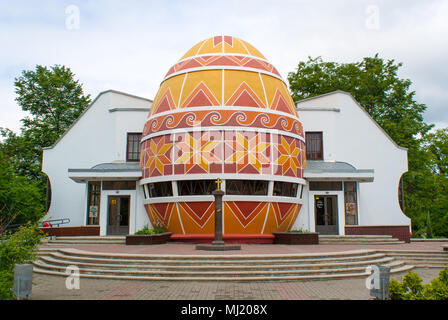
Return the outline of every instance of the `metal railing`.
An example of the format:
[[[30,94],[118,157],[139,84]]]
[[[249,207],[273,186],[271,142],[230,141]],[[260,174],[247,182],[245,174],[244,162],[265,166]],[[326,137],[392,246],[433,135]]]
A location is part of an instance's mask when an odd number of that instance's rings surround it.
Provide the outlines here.
[[[44,228],[58,227],[63,224],[67,224],[70,223],[70,219],[68,218],[62,218],[60,219],[53,219],[44,221],[40,223],[39,222],[39,227]],[[5,230],[6,231],[12,231],[16,230],[21,226],[26,225],[26,223],[22,223],[24,224],[16,224],[8,225]],[[45,223],[49,223],[51,225],[49,226],[44,226]]]

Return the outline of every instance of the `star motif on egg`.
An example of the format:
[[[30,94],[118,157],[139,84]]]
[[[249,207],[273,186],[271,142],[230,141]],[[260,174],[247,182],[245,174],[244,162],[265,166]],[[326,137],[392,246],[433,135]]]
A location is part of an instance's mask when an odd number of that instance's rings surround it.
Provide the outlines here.
[[[209,133],[201,134],[196,134],[194,133],[190,134],[186,133],[184,141],[176,143],[176,147],[180,150],[180,155],[175,162],[178,164],[185,164],[185,168],[187,173],[193,166],[197,165],[201,167],[205,172],[209,172],[209,168],[210,164],[215,162],[219,162],[221,160],[212,152],[217,146],[220,142],[215,140],[211,140]]]
[[[277,144],[276,146],[279,153],[278,157],[274,164],[282,165],[282,174],[284,175],[290,168],[294,174],[296,176],[301,166],[300,165],[299,157],[301,150],[296,144],[296,140],[294,138],[289,144],[284,137],[281,137],[281,143]]]

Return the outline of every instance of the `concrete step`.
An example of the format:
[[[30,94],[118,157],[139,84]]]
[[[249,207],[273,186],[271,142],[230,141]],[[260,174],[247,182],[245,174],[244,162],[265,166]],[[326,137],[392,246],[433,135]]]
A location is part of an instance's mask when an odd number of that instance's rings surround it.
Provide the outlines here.
[[[58,240],[107,240],[125,240],[126,238],[126,236],[60,236],[55,238]]]
[[[221,270],[224,271],[262,270],[306,270],[340,268],[354,266],[366,266],[376,264],[384,264],[394,261],[394,258],[390,257],[375,258],[369,257],[369,260],[344,262],[327,262],[307,264],[302,262],[295,264],[285,264],[284,261],[268,264],[249,264],[231,265],[227,264],[213,265],[204,265],[199,262],[195,264],[185,265],[184,264],[172,265],[159,263],[159,264],[148,263],[144,264],[109,263],[87,262],[82,262],[52,257],[40,257],[40,260],[48,264],[68,266],[74,264],[81,267],[104,269],[149,270],[157,270],[161,271],[166,270],[184,270],[207,271]]]
[[[48,240],[48,244],[51,245],[57,245],[61,244],[68,245],[87,244],[125,244],[125,241],[115,240],[80,240],[82,241],[76,240]]]
[[[191,281],[269,281],[294,281],[301,280],[305,281],[314,280],[329,280],[355,278],[365,278],[371,274],[364,272],[363,273],[320,275],[285,276],[278,277],[274,276],[268,277],[242,277],[238,278],[230,277],[223,277],[218,279],[203,277],[202,278],[196,277],[181,277],[177,278],[155,277],[142,276],[136,277],[137,276],[114,275],[101,275],[81,274],[80,277],[85,278],[115,279],[120,280],[128,280],[149,281],[162,280]],[[43,274],[66,277],[68,275],[63,272],[53,271],[42,269],[38,267],[34,267],[34,272]],[[391,269],[391,274],[401,274],[411,270],[415,267],[404,265],[399,267]]]
[[[385,253],[387,256],[392,257],[400,261],[404,261],[406,264],[420,267],[437,268],[443,268],[448,267],[448,253],[441,251],[424,251],[406,250],[408,251],[401,250],[393,251],[385,250],[381,250],[381,252]]]
[[[112,279],[158,280],[204,280],[212,281],[233,280],[242,281],[257,280],[261,281],[268,280],[330,279],[337,278],[366,277],[366,267],[375,264],[387,265],[391,267],[393,273],[410,270],[414,266],[408,266],[402,261],[396,261],[394,257],[390,257],[383,253],[379,253],[373,250],[355,250],[346,252],[330,253],[297,254],[271,255],[191,255],[187,256],[177,255],[151,255],[91,252],[72,249],[59,249],[55,251],[45,251],[35,263],[35,272],[40,273],[66,276],[65,271],[67,266],[76,264],[80,269],[81,277]]]
[[[100,270],[87,268],[80,268],[80,277],[106,278],[123,279],[146,280],[200,280],[204,281],[221,280],[231,280],[235,281],[254,280],[281,280],[304,279],[331,278],[367,276],[366,267],[346,267],[339,269],[301,270],[289,271],[278,270],[272,271],[227,271],[229,272],[221,271],[217,272],[213,271],[206,272],[202,271],[193,272],[183,271],[179,272],[167,271],[141,271],[114,270],[104,269]],[[47,264],[40,261],[35,261],[35,272],[42,273],[66,276],[64,266],[56,266]],[[401,262],[392,262],[385,265],[389,265],[394,273],[412,269],[412,266],[406,266]]]
[[[351,241],[344,241],[340,240],[342,241],[319,241],[319,244],[336,245],[384,245],[399,244],[403,244],[406,242],[402,241],[355,241],[357,240]]]
[[[167,259],[167,257],[146,257],[149,259],[138,259],[110,257],[106,255],[88,256],[61,251],[57,252],[51,252],[45,255],[52,258],[67,261],[71,263],[76,263],[80,262],[87,263],[100,263],[126,265],[145,264],[156,264],[168,266],[194,266],[198,265],[209,266],[215,265],[222,266],[254,265],[252,264],[263,265],[269,265],[279,263],[292,265],[326,263],[343,263],[358,262],[366,260],[381,259],[387,255],[380,253],[364,254],[356,256],[350,255],[334,256],[336,255],[326,256],[283,256],[282,258],[274,257],[265,257],[259,258],[250,256],[230,258],[225,260],[209,256],[204,259],[201,255],[196,258],[184,258],[181,256],[176,257],[176,259]]]
[[[411,238],[411,242],[448,242],[448,238],[439,238],[441,239],[433,238],[429,239],[417,238]]]
[[[160,260],[185,261],[239,261],[256,261],[268,259],[271,260],[298,259],[313,259],[347,257],[356,257],[365,256],[373,254],[377,254],[376,250],[369,249],[353,250],[340,252],[318,253],[308,253],[298,254],[294,253],[290,254],[272,254],[268,255],[264,254],[234,254],[204,255],[200,254],[196,255],[178,254],[169,255],[165,254],[145,254],[123,253],[97,252],[68,248],[57,248],[57,251],[65,255],[96,258],[117,259],[155,261]]]
[[[50,239],[52,238],[46,240],[46,244],[51,245],[58,244],[65,244],[63,245],[70,244],[72,245],[77,244],[125,244],[126,238],[125,236],[64,236],[62,237],[56,237],[56,239]]]
[[[319,235],[319,238],[326,239],[391,239],[394,238],[390,235]]]
[[[406,243],[390,236],[392,235],[319,235],[319,244],[372,244],[376,245],[391,244],[401,244]]]
[[[433,251],[425,250],[427,251],[401,250],[379,250],[376,252],[380,252],[389,255],[397,257],[419,257],[423,258],[428,257],[426,258],[437,257],[444,258],[448,259],[448,253],[443,251]]]

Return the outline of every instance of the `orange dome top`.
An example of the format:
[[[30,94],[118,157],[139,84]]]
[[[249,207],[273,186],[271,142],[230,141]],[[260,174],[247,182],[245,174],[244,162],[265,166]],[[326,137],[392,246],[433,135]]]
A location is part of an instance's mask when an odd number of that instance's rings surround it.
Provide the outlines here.
[[[191,48],[181,59],[181,60],[195,56],[224,53],[231,54],[246,55],[255,57],[260,58],[265,60],[265,58],[257,49],[247,42],[237,38],[230,36],[217,36],[204,40],[200,42]]]
[[[170,68],[163,81],[155,98],[151,112],[151,116],[160,113],[191,107],[220,107],[228,109],[232,107],[253,107],[275,111],[285,114],[297,116],[295,105],[290,95],[286,84],[274,66],[268,62],[260,52],[247,42],[230,36],[217,36],[202,41],[195,45],[182,57],[180,61]]]

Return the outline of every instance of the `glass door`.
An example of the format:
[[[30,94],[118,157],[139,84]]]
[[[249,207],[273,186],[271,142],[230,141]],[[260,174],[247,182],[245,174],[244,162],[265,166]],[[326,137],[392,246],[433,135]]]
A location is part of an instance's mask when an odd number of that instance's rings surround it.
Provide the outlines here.
[[[108,220],[107,235],[125,235],[129,234],[129,224],[130,202],[130,196],[108,196]]]
[[[338,227],[337,204],[337,195],[315,195],[314,198],[315,220],[316,226],[316,232],[326,235],[338,235]]]

